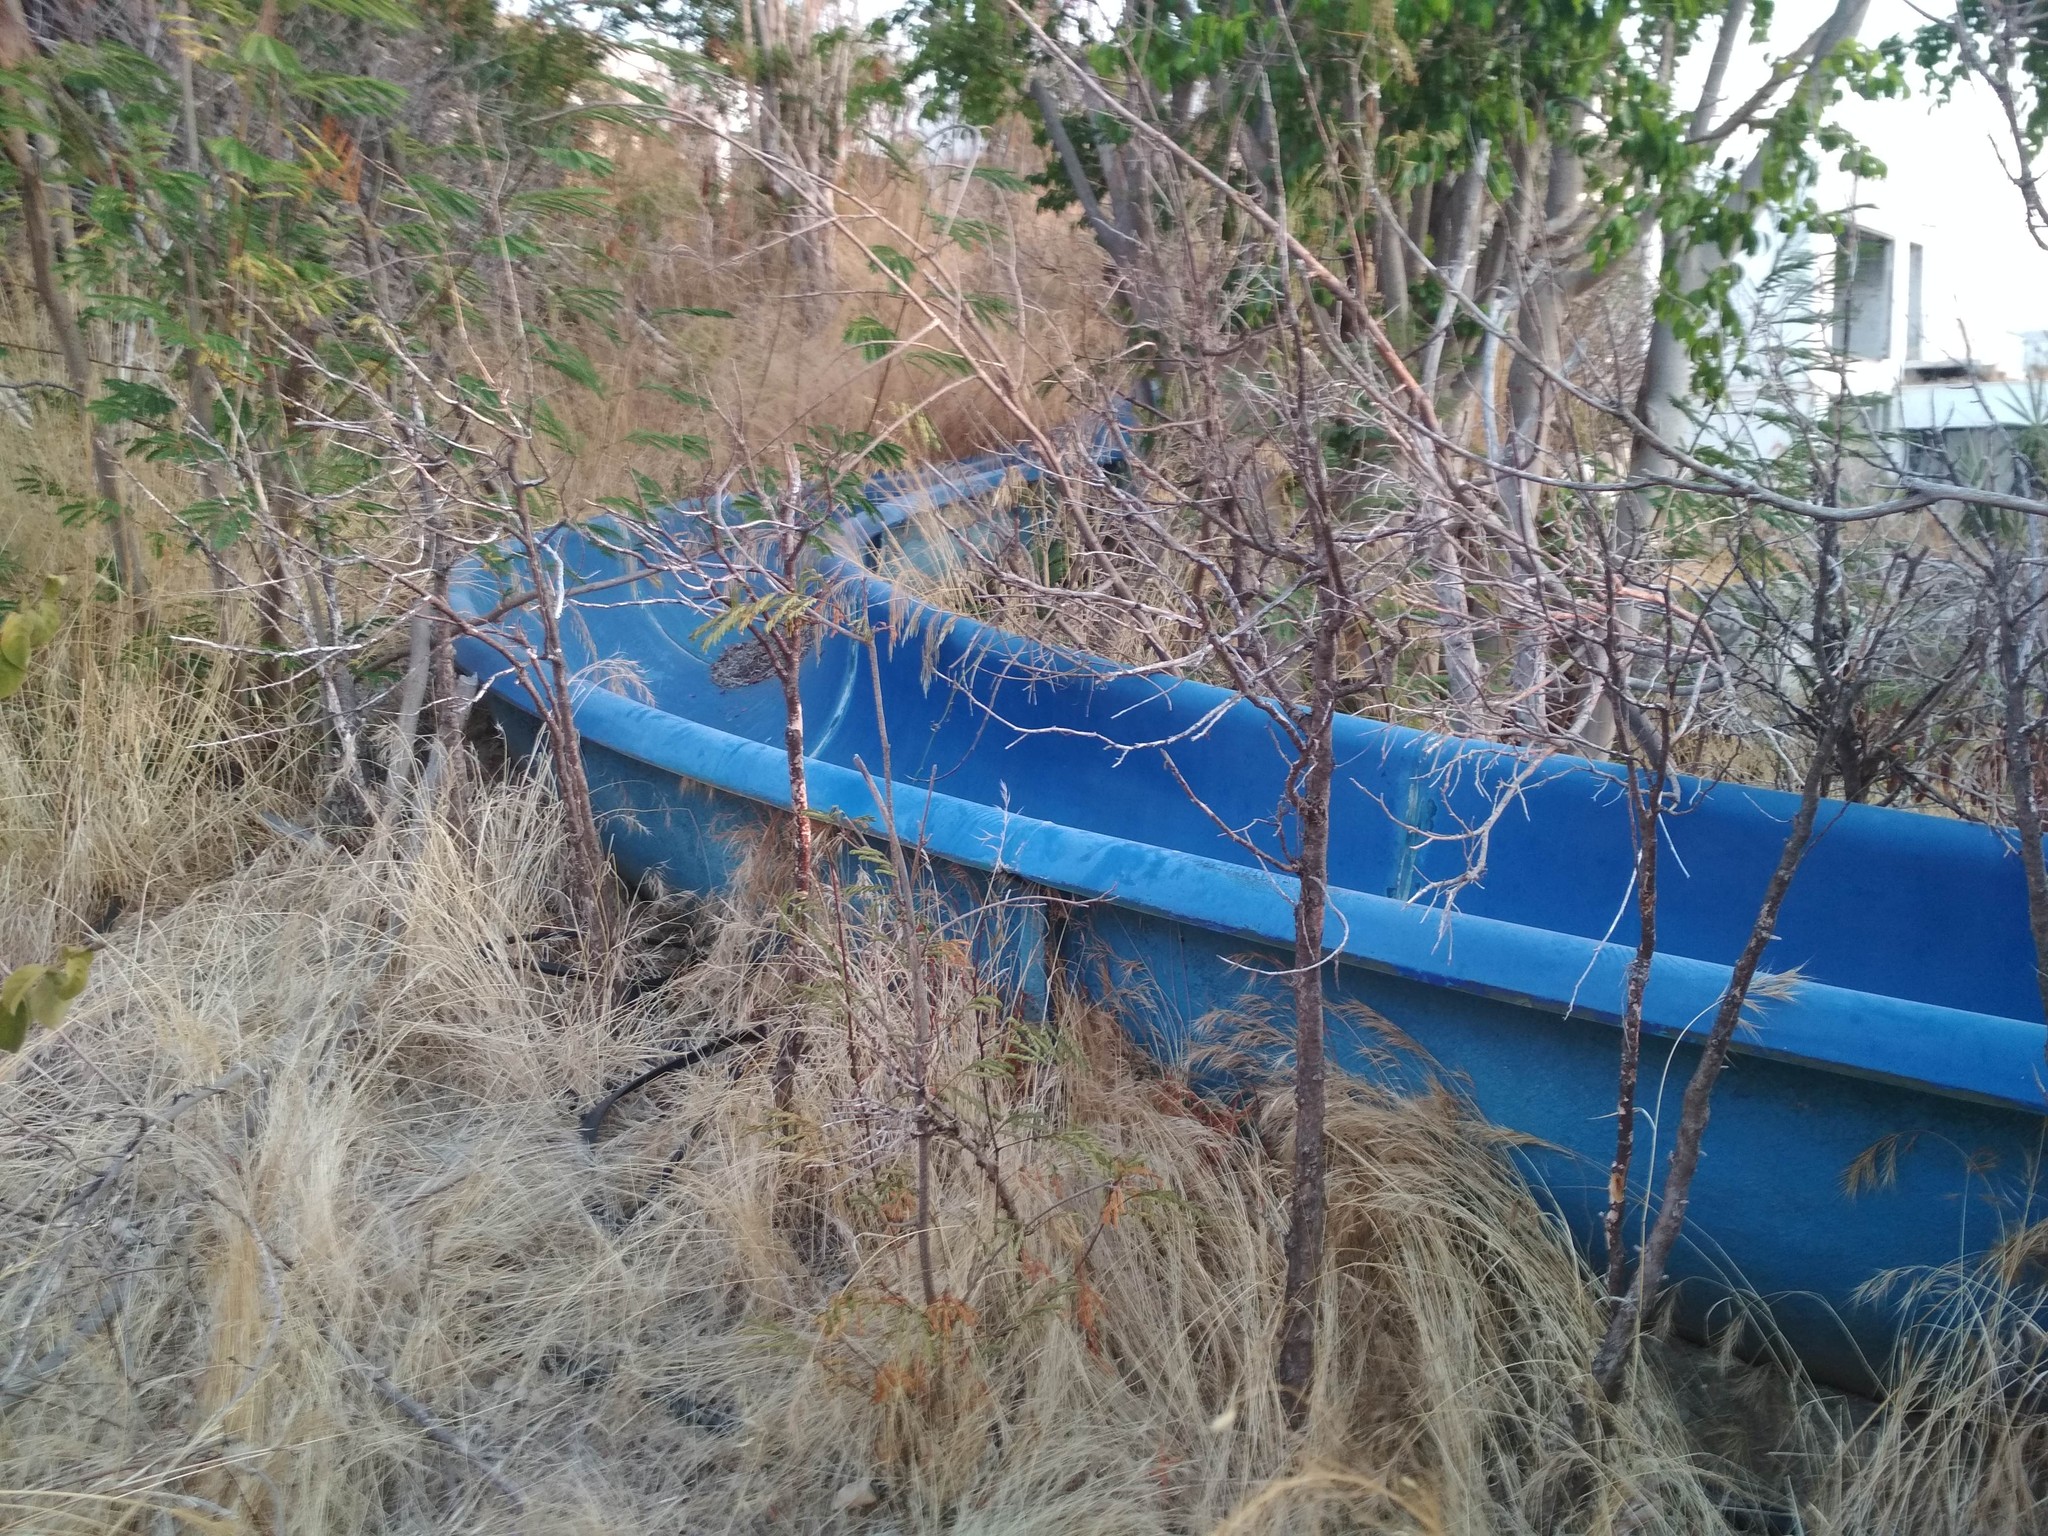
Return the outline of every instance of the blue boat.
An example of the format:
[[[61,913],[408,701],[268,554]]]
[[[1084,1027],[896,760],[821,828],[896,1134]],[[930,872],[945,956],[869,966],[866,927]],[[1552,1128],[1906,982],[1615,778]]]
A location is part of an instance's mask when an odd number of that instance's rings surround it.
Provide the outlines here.
[[[1775,1331],[1819,1378],[1860,1391],[1878,1382],[1905,1323],[1897,1300],[1870,1295],[1873,1280],[1978,1256],[2047,1210],[2034,1188],[2048,1124],[2047,1065],[2022,872],[2011,833],[1925,815],[1829,801],[1764,963],[1799,980],[1756,1002],[1719,1087],[1674,1278],[1688,1332],[1728,1323],[1736,1296],[1762,1298]],[[1144,1048],[1167,1060],[1279,987],[1263,973],[1289,963],[1294,882],[1271,866],[1287,751],[1260,707],[1197,681],[1139,676],[929,607],[847,559],[830,566],[840,630],[816,646],[801,670],[810,805],[873,838],[887,810],[945,877],[1025,915],[1002,948],[1025,1007],[1056,978],[1112,1008]],[[1335,1063],[1403,1090],[1448,1084],[1519,1141],[1515,1154],[1596,1263],[1612,1145],[1624,975],[1636,942],[1629,805],[1618,769],[1348,717],[1340,719],[1331,860],[1330,1052]],[[739,684],[704,635],[721,602],[701,579],[669,572],[632,580],[632,528],[560,528],[547,536],[570,585],[591,587],[566,613],[585,763],[612,854],[625,872],[708,894],[731,884],[742,853],[789,804],[783,701],[773,678]],[[1663,820],[1658,952],[1647,989],[1636,1196],[1661,1171],[1680,1096],[1791,822],[1796,797],[1734,784],[1679,781]],[[855,540],[883,544],[904,534],[912,506],[974,497],[1036,469],[1013,455],[959,467],[938,481],[884,483]],[[536,743],[535,697],[497,648],[466,638],[457,649],[517,749]],[[522,580],[516,553],[463,570],[457,602],[482,615]]]

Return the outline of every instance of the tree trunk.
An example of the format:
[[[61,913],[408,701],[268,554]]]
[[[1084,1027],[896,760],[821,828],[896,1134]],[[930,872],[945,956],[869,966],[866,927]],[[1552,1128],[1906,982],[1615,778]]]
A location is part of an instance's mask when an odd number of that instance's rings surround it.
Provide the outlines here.
[[[1784,898],[1812,840],[1828,743],[1823,742],[1807,772],[1798,808],[1742,951],[1734,964],[1698,1062],[1685,1088],[1670,1162],[1659,1194],[1659,1207],[1632,1287],[1612,1312],[1590,1370],[1600,1391],[1609,1402],[1620,1399],[1639,1324],[1662,1283],[1671,1253],[1683,1229],[1712,1107],[1712,1098],[1766,947],[1775,935]]]
[[[2048,858],[2044,858],[2042,818],[2036,788],[2032,720],[2027,706],[2028,680],[2020,623],[2013,611],[2014,596],[2009,567],[1998,565],[1998,606],[1997,662],[2003,701],[2002,732],[2008,781],[2027,892],[2030,928],[2035,950],[2036,987],[2042,999],[2044,1020],[2048,1020]]]
[[[1635,415],[1646,431],[1635,434],[1628,473],[1630,478],[1669,474],[1673,466],[1665,445],[1679,444],[1686,432],[1692,369],[1685,345],[1668,323],[1660,320],[1652,328]],[[1834,9],[1803,45],[1808,58],[1796,93],[1804,110],[1818,110],[1830,79],[1833,54],[1860,29],[1870,0],[1839,0]],[[1646,493],[1632,490],[1617,498],[1615,540],[1624,563],[1638,559],[1651,528],[1654,510]],[[1742,26],[1747,4],[1731,0],[1705,92],[1694,118],[1694,136],[1704,133],[1726,68],[1732,30]],[[1690,246],[1678,254],[1673,280],[1681,296],[1699,292],[1729,257],[1717,247]],[[1735,211],[1742,212],[1763,182],[1770,145],[1758,149],[1744,169],[1732,201]]]
[[[804,718],[800,689],[800,673],[803,651],[801,634],[782,637],[763,637],[762,643],[770,647],[783,696],[785,713],[785,745],[790,801],[792,855],[798,919],[802,918],[813,889],[814,843],[808,802]],[[793,1107],[795,1075],[804,1048],[800,1022],[793,1017],[784,1023],[771,1070],[772,1099],[777,1109],[787,1114]],[[928,1135],[920,1143],[920,1179],[925,1177]]]
[[[1324,1258],[1327,1191],[1325,1129],[1327,1070],[1325,1059],[1324,940],[1328,898],[1328,840],[1334,756],[1336,613],[1327,611],[1319,617],[1312,668],[1312,701],[1300,769],[1302,777],[1294,808],[1300,840],[1291,983],[1295,1028],[1294,1074],[1295,1148],[1283,1298],[1283,1330],[1275,1375],[1290,1422],[1297,1427],[1306,1420],[1314,1371],[1317,1296]]]
[[[1454,729],[1467,737],[1487,735],[1492,723],[1486,693],[1484,668],[1478,654],[1464,564],[1449,509],[1439,503],[1422,508],[1421,552],[1429,568],[1437,611],[1436,622]]]
[[[1446,239],[1439,249],[1438,264],[1445,289],[1425,355],[1421,376],[1422,388],[1434,392],[1445,348],[1459,309],[1459,300],[1470,292],[1480,234],[1491,145],[1482,140],[1470,164],[1457,180],[1445,222]]]
[[[1609,1302],[1619,1308],[1626,1294],[1629,1269],[1625,1233],[1629,1181],[1632,1168],[1645,991],[1656,951],[1657,871],[1665,774],[1661,763],[1653,768],[1647,795],[1642,790],[1640,770],[1632,761],[1627,770],[1638,843],[1636,880],[1639,940],[1625,977],[1622,1051],[1618,1075],[1616,1148],[1609,1175],[1609,1202],[1604,1225],[1607,1259],[1606,1291]],[[1610,666],[1615,675],[1623,676],[1618,652],[1611,655]]]
[[[147,585],[139,542],[123,507],[117,463],[89,410],[94,381],[84,336],[58,274],[53,226],[40,160],[28,134],[16,125],[0,133],[0,142],[20,182],[23,236],[29,252],[35,288],[62,355],[68,385],[76,396],[85,428],[95,496],[107,521],[115,573],[124,591],[136,599],[146,595]],[[17,69],[30,61],[36,50],[19,0],[0,0],[0,68]],[[26,112],[18,92],[7,90],[0,97],[11,116],[19,120]]]
[[[521,537],[536,595],[534,605],[542,632],[543,652],[533,659],[531,684],[543,713],[558,790],[563,800],[569,848],[569,874],[575,919],[586,947],[602,947],[610,938],[610,904],[606,894],[608,868],[580,749],[580,735],[574,722],[571,683],[558,617],[563,594],[548,572],[548,554],[534,533],[524,485],[513,476],[514,498]]]

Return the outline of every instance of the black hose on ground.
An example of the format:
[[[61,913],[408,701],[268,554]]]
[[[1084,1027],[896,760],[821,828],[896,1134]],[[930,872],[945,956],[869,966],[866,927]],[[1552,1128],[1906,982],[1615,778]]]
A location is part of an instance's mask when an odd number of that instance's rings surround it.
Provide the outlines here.
[[[579,1118],[581,1133],[585,1142],[594,1145],[610,1112],[621,1100],[668,1073],[702,1063],[738,1045],[760,1041],[766,1036],[765,1026],[758,1025],[717,1037],[685,1049],[647,1069],[607,1095]]]

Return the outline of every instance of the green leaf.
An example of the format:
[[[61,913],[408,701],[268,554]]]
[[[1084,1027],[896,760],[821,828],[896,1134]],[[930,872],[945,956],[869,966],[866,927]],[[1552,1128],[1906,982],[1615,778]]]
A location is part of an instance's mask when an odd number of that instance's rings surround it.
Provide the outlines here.
[[[174,321],[174,313],[169,306],[137,295],[92,293],[86,296],[88,301],[82,312],[86,317],[117,322],[137,322],[154,325],[168,325]]]
[[[1015,312],[1014,305],[1008,300],[993,294],[971,292],[965,295],[965,301],[976,319],[984,324],[990,324],[1009,319]]]
[[[606,287],[570,287],[552,288],[547,295],[559,309],[580,319],[599,321],[617,312],[624,304],[624,295],[615,289]]]
[[[121,422],[152,423],[172,414],[178,407],[177,399],[153,385],[115,378],[104,381],[102,395],[90,402],[88,408],[93,418],[105,424]]]
[[[972,173],[974,177],[1007,192],[1024,193],[1031,190],[1030,185],[1023,177],[1009,170],[994,166],[977,166]]]
[[[944,350],[919,348],[909,354],[910,364],[957,377],[965,377],[973,372],[973,363],[962,354]]]
[[[863,314],[855,317],[846,327],[842,337],[844,343],[858,348],[867,361],[876,362],[887,356],[898,339],[896,332],[873,316]]]
[[[640,389],[661,394],[682,405],[701,410],[712,409],[712,402],[708,398],[675,385],[659,382],[647,382],[639,385]]]
[[[596,393],[603,393],[602,380],[595,366],[584,352],[570,344],[560,341],[547,333],[536,330],[534,334],[542,349],[541,362],[564,377]]]
[[[67,944],[57,965],[29,964],[17,968],[0,981],[0,1051],[17,1052],[25,1042],[31,1023],[54,1029],[71,1001],[81,994],[88,981],[92,950]]]
[[[266,156],[232,136],[221,136],[208,141],[207,148],[215,163],[225,172],[255,186],[298,188],[306,181],[303,171],[295,165]]]
[[[499,391],[485,380],[473,374],[464,373],[457,376],[456,387],[465,399],[494,419],[502,419],[505,411],[504,401]]]
[[[734,318],[733,312],[727,309],[701,306],[672,306],[653,309],[649,313],[651,318],[659,318],[671,315],[679,315],[705,318],[728,319]]]
[[[597,103],[578,106],[563,113],[564,119],[578,119],[611,124],[637,130],[645,130],[651,125],[648,117],[628,106],[617,104]]]
[[[272,70],[289,78],[296,78],[302,71],[295,51],[288,45],[275,37],[260,31],[251,31],[243,39],[237,51],[242,62],[255,68]]]
[[[563,187],[538,189],[516,194],[506,199],[503,205],[508,212],[545,214],[560,217],[588,217],[602,214],[611,207],[611,199],[608,193],[596,188]]]
[[[369,117],[383,117],[393,115],[403,108],[410,96],[406,88],[396,83],[365,76],[320,73],[302,75],[296,86],[300,94],[334,111]]]
[[[358,20],[380,23],[403,32],[417,29],[418,20],[407,0],[308,0],[313,8]]]
[[[61,628],[62,616],[59,600],[67,579],[57,576],[46,576],[39,596],[35,603],[18,610],[29,622],[31,645],[39,647],[49,643]]]
[[[414,171],[407,179],[406,185],[420,209],[430,218],[442,223],[477,218],[481,212],[481,206],[476,198],[428,174]]]
[[[199,531],[211,548],[218,552],[228,549],[245,533],[254,520],[247,502],[210,499],[188,504],[183,515],[185,521]]]
[[[20,613],[11,613],[0,619],[0,701],[12,697],[26,683],[31,649],[31,627]]]
[[[659,88],[651,83],[622,76],[607,77],[608,82],[648,106],[659,108],[666,108],[670,105],[666,94]]]
[[[431,223],[420,220],[404,220],[385,225],[382,231],[386,239],[410,254],[421,255],[439,254],[446,250],[447,242],[440,231]]]
[[[952,217],[934,214],[931,221],[941,234],[967,249],[976,249],[992,246],[1000,233],[998,227],[989,221],[962,216]]]
[[[250,33],[235,51],[252,70],[271,70],[295,81],[302,74],[297,53],[291,49],[291,44],[264,33]]]
[[[30,1021],[26,1007],[9,1008],[0,1008],[0,1053],[18,1053],[27,1038]],[[9,976],[9,980],[25,972],[41,972],[44,968],[40,966],[21,967]]]
[[[652,447],[702,460],[711,457],[710,445],[704,437],[694,434],[675,434],[643,430],[636,430],[628,435],[627,441],[637,446]]]
[[[479,252],[484,255],[517,260],[530,258],[543,254],[545,247],[526,235],[513,233],[498,237],[488,238],[477,243]]]
[[[591,151],[566,147],[542,146],[533,151],[539,158],[562,169],[581,172],[599,177],[608,177],[615,172],[615,162],[607,156]]]
[[[546,400],[536,400],[531,407],[531,418],[536,429],[560,450],[568,454],[575,454],[580,446],[575,436],[556,414]]]
[[[879,244],[871,248],[871,265],[877,269],[884,271],[906,285],[915,273],[916,268],[914,259],[890,245]]]

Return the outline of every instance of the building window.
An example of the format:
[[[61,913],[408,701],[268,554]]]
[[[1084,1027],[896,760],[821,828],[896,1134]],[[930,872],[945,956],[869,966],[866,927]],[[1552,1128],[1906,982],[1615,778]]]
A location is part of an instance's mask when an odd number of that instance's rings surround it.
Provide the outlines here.
[[[1850,359],[1884,359],[1890,355],[1891,342],[1893,242],[1886,237],[1852,229],[1838,241],[1835,268],[1833,347],[1838,354]]]
[[[2023,448],[2018,430],[2000,426],[1936,429],[1920,429],[1904,433],[1906,474],[1917,478],[1963,484],[1987,490],[2030,497],[2039,494],[2038,480],[2032,461]]]
[[[1924,294],[1924,249],[1919,243],[1909,245],[1909,259],[1905,357],[1909,362],[1922,359],[1925,337]]]

